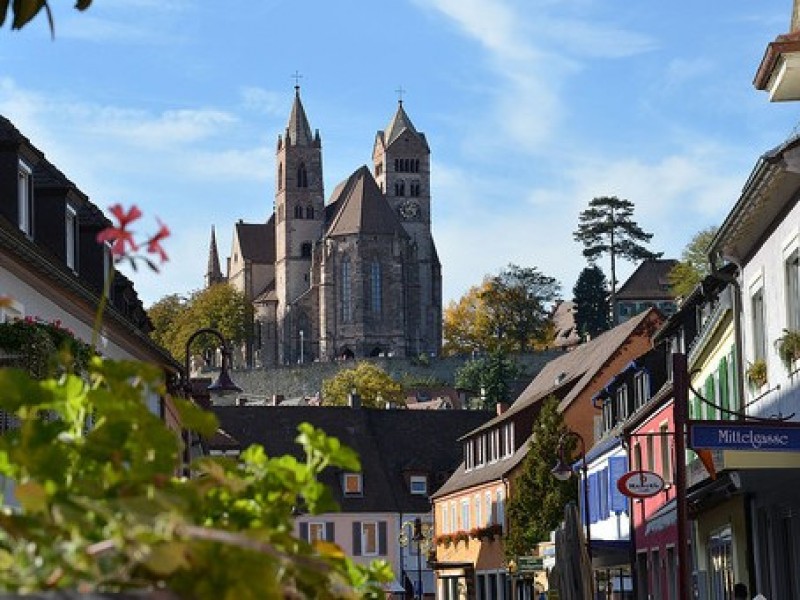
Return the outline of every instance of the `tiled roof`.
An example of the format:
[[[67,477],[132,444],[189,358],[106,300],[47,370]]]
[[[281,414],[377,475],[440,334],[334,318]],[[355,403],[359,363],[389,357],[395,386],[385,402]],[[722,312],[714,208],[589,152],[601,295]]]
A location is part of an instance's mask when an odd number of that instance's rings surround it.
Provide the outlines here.
[[[274,215],[272,215],[267,223],[263,224],[257,224],[238,222],[235,227],[235,234],[238,238],[243,259],[258,263],[275,263],[275,230]]]
[[[339,206],[328,230],[328,235],[332,236],[354,234],[378,234],[397,235],[403,237],[407,235],[395,212],[392,210],[367,167],[362,165],[345,183],[337,187],[338,197],[335,202]]]
[[[639,264],[634,272],[619,289],[616,293],[616,299],[640,299],[663,300],[674,300],[674,295],[669,287],[668,273],[679,261],[672,259],[648,259]]]
[[[343,497],[338,470],[326,469],[321,478],[330,488],[344,512],[376,512],[383,511],[426,512],[431,508],[427,496],[415,496],[409,493],[405,474],[429,475],[429,490],[434,489],[454,471],[461,459],[461,447],[457,439],[489,418],[491,413],[483,411],[428,411],[353,409],[348,407],[280,406],[251,406],[237,407],[213,407],[220,421],[221,429],[240,442],[243,449],[252,444],[262,444],[269,456],[292,455],[299,457],[301,449],[294,441],[299,423],[308,422],[335,437],[359,454],[362,464],[364,497]]]

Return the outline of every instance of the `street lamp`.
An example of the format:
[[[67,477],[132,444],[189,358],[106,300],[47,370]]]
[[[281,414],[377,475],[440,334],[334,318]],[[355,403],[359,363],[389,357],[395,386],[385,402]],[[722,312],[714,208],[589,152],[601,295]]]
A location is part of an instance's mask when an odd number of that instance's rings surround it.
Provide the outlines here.
[[[585,452],[585,443],[581,435],[573,431],[567,431],[560,436],[558,444],[559,454],[559,458],[557,463],[551,471],[554,477],[561,481],[566,481],[570,479],[573,473],[570,461],[567,460],[566,451],[568,438],[574,438],[579,442],[580,456],[582,463],[581,469],[583,480],[583,497],[586,537],[586,549],[590,564],[592,559],[591,538],[589,512],[588,473]]]
[[[190,347],[193,341],[199,336],[205,334],[210,334],[218,338],[221,344],[222,363],[219,375],[216,380],[207,389],[209,393],[217,396],[232,393],[237,393],[243,390],[235,384],[229,374],[229,370],[230,351],[222,333],[215,329],[206,327],[195,331],[187,340],[186,345],[183,388],[188,397],[191,395],[190,373]]]
[[[401,530],[398,540],[399,545],[404,548],[409,546],[412,541],[416,545],[417,551],[417,589],[415,595],[416,600],[421,600],[423,596],[422,577],[422,557],[423,551],[426,555],[432,546],[433,540],[432,538],[433,530],[430,524],[422,522],[418,516],[412,521],[405,521],[401,526]],[[411,536],[406,532],[411,529]]]

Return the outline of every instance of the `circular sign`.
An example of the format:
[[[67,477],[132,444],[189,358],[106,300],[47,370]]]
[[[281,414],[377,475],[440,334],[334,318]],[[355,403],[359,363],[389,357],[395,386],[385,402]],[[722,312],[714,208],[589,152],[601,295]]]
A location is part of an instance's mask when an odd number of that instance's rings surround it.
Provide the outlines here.
[[[623,495],[634,498],[645,498],[653,496],[657,494],[664,489],[665,483],[662,477],[655,473],[650,471],[631,471],[620,477],[617,483],[618,489]]]

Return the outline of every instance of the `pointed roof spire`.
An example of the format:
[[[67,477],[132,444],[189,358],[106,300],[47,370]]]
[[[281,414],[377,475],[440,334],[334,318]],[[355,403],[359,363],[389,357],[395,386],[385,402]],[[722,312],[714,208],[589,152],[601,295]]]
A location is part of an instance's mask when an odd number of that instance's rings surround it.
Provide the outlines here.
[[[221,272],[214,227],[212,224],[206,278],[206,287],[222,282],[224,278]]]
[[[405,131],[409,131],[415,135],[419,135],[414,127],[403,106],[402,96],[398,101],[398,107],[396,112],[385,131],[385,142],[388,147],[391,143],[396,139]]]
[[[298,82],[295,86],[295,97],[287,126],[287,144],[304,146],[311,145],[314,138],[300,98],[300,87]]]

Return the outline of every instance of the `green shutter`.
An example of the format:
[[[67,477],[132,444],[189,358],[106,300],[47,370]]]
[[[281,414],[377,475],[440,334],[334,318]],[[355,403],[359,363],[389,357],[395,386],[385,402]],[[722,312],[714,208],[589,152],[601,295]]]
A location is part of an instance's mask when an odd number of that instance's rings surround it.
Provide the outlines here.
[[[725,411],[723,411],[721,417],[723,419],[730,419],[733,417],[726,411],[730,410],[730,395],[729,390],[728,367],[727,360],[724,356],[720,361],[718,371],[720,404]]]
[[[711,403],[705,405],[705,409],[706,419],[712,420],[716,418],[716,409],[711,405],[716,404],[715,391],[714,379],[713,375],[707,378],[705,385],[705,398],[708,403]]]

